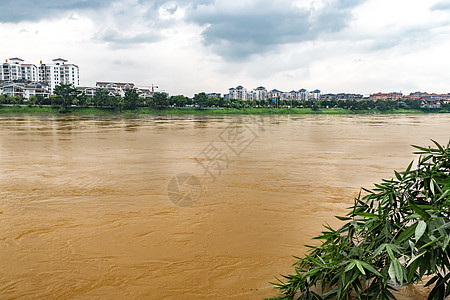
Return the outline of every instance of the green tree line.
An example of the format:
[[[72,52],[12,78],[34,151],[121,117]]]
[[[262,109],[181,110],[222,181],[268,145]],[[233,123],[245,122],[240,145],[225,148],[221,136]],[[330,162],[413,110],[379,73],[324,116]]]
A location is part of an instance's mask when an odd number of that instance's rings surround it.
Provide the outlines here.
[[[344,109],[353,111],[368,110],[388,111],[402,109],[418,109],[427,111],[431,109],[421,106],[421,100],[406,100],[402,101],[382,100],[373,101],[369,100],[311,100],[296,101],[286,100],[251,100],[247,101],[234,99],[228,99],[213,97],[209,98],[205,93],[196,93],[192,99],[182,95],[178,95],[170,97],[164,93],[155,93],[152,97],[146,98],[141,98],[135,89],[130,89],[126,90],[124,97],[112,96],[108,90],[97,88],[94,97],[89,97],[75,88],[74,86],[67,84],[60,84],[54,88],[54,95],[48,98],[41,96],[32,96],[27,100],[20,96],[16,96],[0,95],[0,104],[19,105],[27,105],[31,106],[40,105],[48,105],[59,106],[63,113],[73,106],[82,107],[93,107],[110,109],[114,109],[119,112],[123,109],[132,110],[143,107],[149,107],[153,109],[159,109],[193,107],[200,109],[209,108],[232,108],[236,109],[255,108],[309,108],[313,110],[325,109],[329,108],[336,109]],[[443,110],[450,110],[450,104],[443,104]]]

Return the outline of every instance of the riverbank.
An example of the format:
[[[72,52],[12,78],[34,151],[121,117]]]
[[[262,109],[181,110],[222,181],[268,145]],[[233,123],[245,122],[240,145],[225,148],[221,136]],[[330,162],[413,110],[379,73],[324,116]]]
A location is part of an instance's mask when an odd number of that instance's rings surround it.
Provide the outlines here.
[[[140,114],[163,115],[182,115],[186,114],[193,115],[228,115],[251,114],[261,115],[284,114],[372,114],[410,114],[433,113],[449,113],[449,111],[442,109],[419,110],[417,109],[406,109],[388,110],[384,111],[380,110],[362,110],[354,111],[343,109],[319,109],[315,110],[308,108],[246,108],[242,109],[230,108],[210,108],[206,109],[186,108],[171,108],[158,110],[147,108],[140,108],[135,110],[123,110],[120,114]],[[4,105],[0,107],[0,114],[15,114],[19,113],[32,114],[59,114],[60,108],[48,106],[6,106]],[[87,107],[89,108],[73,107],[69,109],[70,114],[80,115],[89,114],[118,114],[114,109]]]

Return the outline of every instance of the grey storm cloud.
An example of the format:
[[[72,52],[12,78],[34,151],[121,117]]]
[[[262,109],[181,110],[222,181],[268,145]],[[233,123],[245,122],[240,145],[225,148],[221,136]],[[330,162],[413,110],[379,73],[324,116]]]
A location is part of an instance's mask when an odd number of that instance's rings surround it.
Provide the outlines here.
[[[142,44],[147,43],[158,42],[164,38],[157,32],[149,32],[141,33],[133,35],[124,35],[119,32],[115,30],[108,30],[107,32],[103,33],[101,39],[112,44],[116,48],[125,48],[137,44]]]
[[[433,5],[431,9],[434,10],[450,10],[450,2],[446,1],[444,2],[439,2],[434,5]]]
[[[15,23],[23,21],[35,21],[54,17],[61,13],[73,11],[96,10],[102,9],[110,6],[116,2],[124,2],[119,0],[114,1],[108,0],[0,0],[0,5],[2,8],[0,11],[0,22],[7,23]],[[173,1],[163,0],[138,0],[133,2],[138,5],[143,4],[148,4],[151,10],[156,9],[168,2],[174,3],[179,5],[190,4],[194,9],[197,5],[208,4],[214,0],[192,0],[188,1],[178,0]],[[132,1],[129,5],[133,5]]]
[[[18,0],[10,1],[0,0],[3,8],[0,12],[0,22],[8,22],[33,21],[55,17],[62,13],[76,11],[100,12],[103,8],[106,12],[115,3],[121,3],[130,9],[114,10],[114,24],[102,26],[95,39],[109,43],[113,48],[122,48],[136,44],[157,42],[163,38],[157,31],[176,25],[172,21],[158,20],[158,9],[165,5],[166,12],[175,13],[178,8],[182,7],[186,12],[184,22],[195,24],[204,27],[202,34],[204,45],[227,60],[239,60],[247,58],[254,54],[262,54],[275,50],[281,45],[314,40],[324,33],[332,33],[344,29],[352,19],[352,12],[355,7],[367,0],[324,0],[325,5],[316,8],[311,5],[303,7],[295,6],[292,0],[252,0],[244,1],[239,10],[227,9],[231,3],[223,0],[133,0],[125,1],[89,0]],[[130,22],[141,22],[142,31],[133,35],[122,34],[120,30],[128,27]],[[137,20],[132,8],[144,9],[144,18]],[[108,29],[104,26],[113,26]]]
[[[14,23],[22,21],[35,21],[47,18],[51,18],[63,12],[74,10],[97,9],[107,6],[112,1],[104,0],[38,0],[40,1],[32,0],[0,0],[0,4],[2,8],[0,11],[0,22],[9,23]]]
[[[324,7],[317,9],[313,7],[297,7],[292,5],[292,1],[262,0],[264,1],[256,1],[246,9],[238,11],[224,11],[213,6],[204,6],[191,12],[190,21],[207,27],[203,32],[204,44],[210,47],[218,54],[228,59],[235,60],[245,59],[253,54],[262,54],[275,49],[282,44],[297,43],[316,39],[323,33],[328,33],[343,30],[352,19],[352,9],[366,0],[338,0],[329,2]]]

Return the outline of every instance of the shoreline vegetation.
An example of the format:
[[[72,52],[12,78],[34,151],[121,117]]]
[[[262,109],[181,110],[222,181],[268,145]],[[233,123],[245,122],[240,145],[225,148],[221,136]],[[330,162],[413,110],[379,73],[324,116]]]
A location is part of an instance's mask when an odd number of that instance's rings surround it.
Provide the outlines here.
[[[399,109],[381,110],[377,109],[361,110],[354,110],[335,108],[321,108],[317,109],[305,108],[272,108],[268,107],[254,108],[172,108],[156,109],[144,107],[133,109],[124,109],[119,112],[113,108],[83,107],[69,107],[64,113],[79,115],[115,115],[120,114],[124,115],[135,114],[160,115],[247,115],[245,114],[260,115],[289,114],[295,115],[302,114],[322,114],[333,115],[364,114],[412,114],[435,113],[450,113],[450,111],[444,108],[426,109]],[[0,105],[0,114],[60,114],[62,109],[58,106],[39,106],[17,105]]]
[[[341,221],[345,222],[338,230],[324,224],[324,231],[313,239],[322,241],[319,246],[309,246],[309,251],[303,258],[297,257],[293,274],[285,275],[279,282],[271,283],[281,291],[281,295],[273,299],[323,300],[328,299],[344,300],[349,299],[396,299],[393,293],[398,287],[418,283],[424,280],[428,280],[424,287],[430,286],[428,300],[441,300],[450,297],[450,141],[445,147],[433,140],[434,146],[428,147],[413,146],[419,156],[416,168],[412,161],[405,170],[400,172],[394,171],[395,178],[383,179],[381,183],[375,184],[373,189],[362,189],[345,216],[335,216]]]
[[[218,98],[214,97],[210,98],[204,93],[195,94],[192,99],[182,95],[170,96],[164,93],[155,93],[150,97],[141,99],[135,89],[127,89],[123,97],[119,96],[113,96],[105,89],[97,88],[94,97],[89,97],[69,84],[60,84],[54,88],[54,95],[44,99],[43,95],[32,96],[28,99],[18,96],[0,95],[0,113],[19,113],[42,114],[68,113],[75,114],[140,114],[163,115],[181,115],[185,114],[206,115],[223,115],[246,114],[266,115],[275,114],[372,114],[376,113],[383,114],[446,113],[450,112],[450,103],[444,103],[438,108],[427,107],[421,100],[375,100],[377,101],[350,99],[344,100],[334,99],[311,99],[298,101],[290,100],[283,100],[278,98],[263,100],[245,100]]]

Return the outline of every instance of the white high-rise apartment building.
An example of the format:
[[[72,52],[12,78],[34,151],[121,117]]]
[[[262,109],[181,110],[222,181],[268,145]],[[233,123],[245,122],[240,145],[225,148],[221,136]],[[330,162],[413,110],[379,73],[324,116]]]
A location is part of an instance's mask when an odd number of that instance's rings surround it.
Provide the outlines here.
[[[38,69],[36,65],[32,64],[22,64],[21,67],[22,75],[22,79],[29,81],[35,82],[38,81]]]
[[[311,93],[312,100],[318,101],[319,99],[320,101],[320,95],[321,91],[317,89],[315,90],[309,93]]]
[[[28,80],[29,81],[37,81],[38,70],[36,66],[32,64],[24,64],[22,59],[18,58],[11,58],[4,61],[6,62],[2,64],[0,70],[0,80],[3,81]]]
[[[67,60],[60,58],[54,59],[51,64],[45,64],[40,62],[39,66],[32,64],[25,64],[23,59],[18,58],[11,58],[6,60],[0,67],[0,81],[10,82],[13,81],[22,81],[39,82],[50,87],[51,92],[53,92],[54,88],[61,83],[67,84],[71,84],[75,86],[79,86],[79,67],[74,64],[67,63]]]
[[[299,99],[300,101],[304,101],[308,100],[308,92],[307,90],[302,88],[302,89],[299,90]]]
[[[260,86],[255,89],[254,90],[254,100],[255,100],[259,101],[268,99],[268,93],[265,87]]]
[[[59,58],[52,60],[53,64],[43,64],[41,60],[39,67],[39,82],[45,83],[50,86],[52,93],[56,86],[62,83],[65,84],[71,84],[75,86],[79,86],[79,67],[74,64],[68,64],[66,59]]]
[[[230,88],[229,91],[229,99],[243,100],[247,100],[247,90],[242,86],[238,86],[235,88]]]

